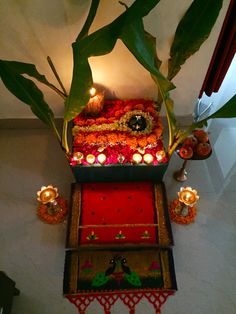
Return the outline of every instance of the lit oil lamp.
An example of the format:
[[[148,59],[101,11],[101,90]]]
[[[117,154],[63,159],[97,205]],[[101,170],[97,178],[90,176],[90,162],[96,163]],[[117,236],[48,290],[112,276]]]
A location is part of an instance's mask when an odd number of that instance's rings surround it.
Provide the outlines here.
[[[100,164],[104,164],[106,162],[106,158],[107,159],[105,154],[102,153],[97,156],[98,161]]]
[[[104,151],[106,147],[104,146],[102,146],[98,148],[97,151],[101,153],[102,152]]]
[[[104,93],[102,92],[97,92],[96,88],[92,87],[89,92],[91,97],[90,97],[89,101],[86,106],[84,110],[84,112],[88,115],[93,116],[97,116],[102,109],[104,104]]]
[[[137,149],[139,153],[143,155],[145,153],[145,149],[140,147]]]
[[[138,153],[134,153],[136,154],[133,154],[132,160],[133,158],[134,163],[139,164],[142,160],[142,156]]]
[[[81,164],[82,160],[84,157],[83,153],[79,152],[75,152],[74,154],[73,152],[73,158],[72,156],[73,160],[74,161],[79,164]]]
[[[186,224],[193,222],[196,215],[196,210],[195,206],[194,206],[199,199],[199,197],[196,190],[191,188],[192,187],[181,187],[180,191],[178,193],[178,199],[173,200],[171,203],[169,208],[171,219],[177,223]]]
[[[37,199],[40,203],[37,210],[37,216],[43,221],[49,224],[57,224],[63,222],[68,212],[68,206],[67,201],[58,195],[58,190],[57,188],[52,186],[53,185],[50,185],[46,186],[42,186],[40,191],[37,192]]]
[[[97,91],[96,92],[96,88],[92,87],[89,92],[91,97],[94,97],[95,96]]]
[[[90,164],[94,164],[95,160],[95,156],[92,154],[88,154],[86,157],[86,161]]]
[[[166,155],[164,150],[159,150],[161,151],[157,151],[156,154],[157,161],[159,161],[159,162],[163,160],[163,159]]]
[[[179,200],[180,202],[185,204],[185,205],[193,207],[192,206],[199,200],[199,196],[197,195],[197,191],[193,189],[190,187],[181,187],[180,191],[178,193]]]
[[[58,190],[57,188],[52,186],[53,185],[49,185],[47,186],[42,186],[40,191],[37,192],[37,200],[43,205],[41,206],[46,206],[46,210],[48,214],[52,216],[55,215],[62,210],[57,200],[59,199]],[[60,201],[61,203],[61,198]]]
[[[54,202],[55,200],[58,196],[58,190],[57,188],[52,186],[53,185],[49,185],[46,187],[47,186],[42,186],[40,191],[37,192],[37,200],[43,204],[48,204],[46,203]]]
[[[121,164],[124,162],[125,158],[122,154],[119,154],[117,158],[117,161]]]
[[[147,164],[151,164],[152,163],[154,158],[153,157],[151,154],[147,153],[143,156],[143,158],[145,163]]]

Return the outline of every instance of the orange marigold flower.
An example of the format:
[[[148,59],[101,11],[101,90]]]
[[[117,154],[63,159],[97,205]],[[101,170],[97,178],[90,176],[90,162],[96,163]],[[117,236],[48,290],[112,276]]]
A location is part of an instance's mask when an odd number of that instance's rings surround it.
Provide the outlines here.
[[[125,134],[120,133],[119,135],[118,133],[118,138],[119,142],[125,142],[127,137]]]
[[[156,133],[157,138],[160,138],[162,134],[162,129],[160,128],[156,128],[154,131],[155,135]]]
[[[118,142],[118,138],[117,134],[113,133],[111,133],[107,134],[107,136],[108,142],[114,144]]]
[[[98,118],[96,120],[96,124],[102,124],[107,122],[107,119],[103,117]]]
[[[82,126],[86,125],[86,121],[80,120],[79,119],[76,123],[76,125]]]
[[[156,143],[157,138],[155,134],[152,134],[147,137],[147,141],[149,144],[153,144]]]
[[[143,148],[146,146],[147,146],[148,143],[146,138],[144,136],[143,138],[139,138],[138,141],[138,145]]]
[[[122,115],[123,111],[124,110],[117,110],[114,115],[116,116],[114,117],[120,117]]]
[[[78,145],[79,144],[84,142],[85,140],[85,139],[84,135],[80,134],[78,134],[77,136],[76,134],[75,141]]]
[[[143,104],[136,104],[134,107],[134,109],[138,110],[142,110],[143,112],[144,108]]]
[[[86,125],[91,125],[95,124],[95,120],[93,119],[87,119],[87,121]]]
[[[136,148],[137,146],[137,139],[134,137],[129,137],[131,138],[127,137],[126,140],[127,145],[128,145],[132,148]]]
[[[147,107],[145,110],[145,111],[150,113],[152,115],[156,115],[157,114],[156,110],[152,107]]]
[[[90,144],[95,144],[97,140],[96,136],[93,134],[88,134],[86,137],[86,142]]]
[[[106,120],[109,120],[106,122],[111,123],[113,122],[117,120],[116,119],[115,117],[110,117]]]
[[[104,135],[99,135],[97,138],[97,143],[100,144],[104,144],[108,141],[106,136]]]
[[[128,105],[124,107],[123,112],[127,112],[131,110],[133,108],[129,105]]]

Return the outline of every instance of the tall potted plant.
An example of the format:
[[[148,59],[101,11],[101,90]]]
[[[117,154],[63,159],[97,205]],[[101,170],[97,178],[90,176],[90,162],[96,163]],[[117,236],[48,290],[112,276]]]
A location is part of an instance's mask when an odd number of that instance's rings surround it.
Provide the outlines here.
[[[164,104],[168,123],[169,135],[168,154],[170,158],[177,147],[194,129],[204,127],[209,119],[220,118],[229,118],[236,117],[236,94],[231,98],[223,107],[203,120],[194,123],[184,130],[178,128],[174,112],[174,103],[170,96],[170,91],[175,88],[172,80],[179,71],[186,60],[200,48],[202,44],[208,37],[220,11],[223,0],[194,0],[179,23],[170,49],[170,58],[168,64],[168,73],[166,77],[160,70],[161,62],[156,53],[156,39],[144,29],[143,19],[161,0],[137,0],[129,7],[120,1],[125,7],[124,12],[109,24],[90,34],[89,29],[95,17],[100,0],[92,0],[88,16],[83,27],[72,46],[73,52],[73,74],[69,94],[65,89],[49,56],[48,61],[59,83],[60,89],[49,82],[45,76],[38,72],[35,65],[16,61],[0,60],[0,76],[7,89],[19,99],[29,106],[36,116],[52,129],[68,159],[71,153],[67,141],[68,123],[81,112],[89,100],[90,96],[89,91],[93,85],[92,71],[89,64],[89,57],[104,55],[112,51],[119,38],[138,61],[151,75],[157,86],[158,92],[158,102]],[[56,126],[53,112],[45,101],[43,93],[32,80],[24,76],[25,74],[44,84],[61,96],[65,106],[63,129],[61,134]]]

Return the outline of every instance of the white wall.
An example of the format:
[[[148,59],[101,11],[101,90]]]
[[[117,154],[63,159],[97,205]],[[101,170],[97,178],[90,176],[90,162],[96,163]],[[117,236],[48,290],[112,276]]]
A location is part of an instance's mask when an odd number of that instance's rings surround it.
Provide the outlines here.
[[[55,84],[57,84],[50,70],[46,60],[48,54],[53,60],[65,86],[69,90],[72,68],[72,61],[71,44],[75,39],[86,17],[90,0],[2,0],[0,4],[0,44],[1,48],[0,59],[17,60],[36,64],[39,71]],[[118,97],[123,98],[156,97],[156,88],[148,73],[143,69],[122,44],[118,42],[113,53],[102,57],[90,58],[95,82],[102,84]],[[229,0],[225,0],[224,5],[216,24],[209,38],[198,52],[188,60],[174,80],[177,89],[170,94],[175,101],[176,115],[188,115],[192,112],[208,66],[229,2]],[[157,45],[158,55],[163,61],[167,61],[170,43],[179,20],[192,1],[188,0],[162,0],[157,6],[145,19],[145,25],[147,30],[157,37]],[[30,118],[34,116],[27,106],[20,102],[6,90],[2,83],[0,83],[1,102],[0,109],[0,118]],[[115,0],[102,0],[93,28],[94,29],[108,23],[125,9]],[[42,86],[42,90],[46,92],[46,99],[58,117],[63,116],[63,102],[55,95]],[[134,2],[126,0],[128,5]]]

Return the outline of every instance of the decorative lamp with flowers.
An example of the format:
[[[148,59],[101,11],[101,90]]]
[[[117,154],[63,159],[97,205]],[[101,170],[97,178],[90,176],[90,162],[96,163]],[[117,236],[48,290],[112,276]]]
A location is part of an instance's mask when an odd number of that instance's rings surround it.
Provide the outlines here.
[[[52,186],[53,185],[50,185],[46,186],[42,186],[40,191],[37,192],[37,199],[40,203],[38,207],[37,214],[40,219],[45,222],[51,224],[57,224],[62,222],[65,218],[67,214],[68,210],[67,201],[60,197],[59,197],[57,188]]]
[[[198,195],[196,190],[191,188],[192,187],[181,187],[179,192],[178,193],[178,199],[174,199],[171,203],[169,207],[169,210],[171,218],[174,221],[181,224],[188,224],[194,221],[196,214],[196,209],[195,205],[199,199],[199,195]]]

